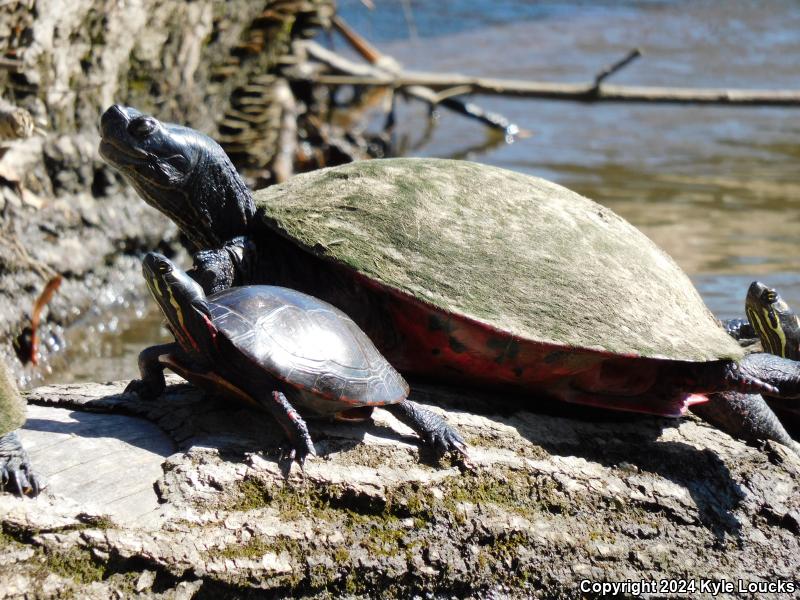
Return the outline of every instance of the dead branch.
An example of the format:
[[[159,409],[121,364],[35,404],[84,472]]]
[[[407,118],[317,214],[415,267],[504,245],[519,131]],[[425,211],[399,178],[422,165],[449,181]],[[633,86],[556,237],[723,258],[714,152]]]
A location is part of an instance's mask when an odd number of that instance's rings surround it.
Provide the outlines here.
[[[595,81],[584,83],[564,83],[486,78],[454,74],[406,71],[391,72],[352,62],[312,42],[303,42],[306,49],[313,58],[328,65],[336,74],[318,74],[313,78],[314,83],[333,86],[342,85],[383,86],[404,90],[415,87],[425,87],[436,92],[442,92],[454,88],[473,94],[490,95],[586,102],[636,102],[686,104],[800,107],[800,90],[756,90],[713,88],[692,88],[649,86],[596,85]],[[603,72],[598,75],[601,81],[635,58],[629,56],[620,67],[608,69],[609,73],[602,78]]]
[[[346,24],[339,16],[332,18],[332,23],[336,29],[360,55],[373,66],[362,72],[358,65],[312,42],[306,49],[312,57],[326,64],[333,69],[344,73],[365,72],[370,76],[388,74],[392,76],[402,74],[402,66],[393,58],[383,54]],[[474,119],[493,129],[501,131],[507,139],[522,133],[517,126],[501,115],[485,111],[474,103],[468,103],[454,97],[453,90],[446,90],[444,94],[439,94],[426,86],[403,86],[402,93],[406,96],[428,103],[432,110],[439,105],[469,118]]]

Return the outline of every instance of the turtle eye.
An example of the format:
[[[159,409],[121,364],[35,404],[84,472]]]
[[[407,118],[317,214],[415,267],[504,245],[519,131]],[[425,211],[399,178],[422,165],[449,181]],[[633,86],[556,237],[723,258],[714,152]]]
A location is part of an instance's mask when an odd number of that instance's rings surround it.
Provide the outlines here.
[[[772,289],[768,288],[761,292],[761,299],[767,304],[771,304],[778,299],[778,292]]]
[[[159,274],[165,274],[171,271],[171,267],[168,263],[164,261],[160,261],[157,266]]]
[[[128,125],[127,130],[133,136],[139,139],[143,139],[154,131],[155,131],[158,126],[158,122],[154,118],[147,116],[139,117],[132,120]]]

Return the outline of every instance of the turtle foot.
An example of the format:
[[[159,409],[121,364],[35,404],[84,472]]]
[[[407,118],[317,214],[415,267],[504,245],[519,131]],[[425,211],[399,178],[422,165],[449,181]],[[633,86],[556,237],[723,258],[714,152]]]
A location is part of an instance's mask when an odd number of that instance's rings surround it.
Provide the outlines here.
[[[32,469],[27,453],[22,446],[15,431],[0,437],[0,491],[7,491],[16,495],[34,497],[38,495],[43,485]]]
[[[309,455],[316,456],[316,451],[305,421],[294,408],[283,393],[274,390],[267,399],[257,399],[261,405],[273,415],[286,433],[290,444],[281,451],[281,460],[296,461],[302,466]]]
[[[129,394],[131,393],[136,394],[140,398],[146,400],[151,400],[157,398],[162,393],[163,389],[158,389],[158,386],[154,386],[152,383],[142,379],[135,379],[128,384],[122,394]]]
[[[412,401],[407,400],[398,404],[382,406],[404,423],[413,429],[436,454],[438,458],[452,452],[457,454],[464,458],[468,458],[467,445],[459,432],[438,415]]]
[[[236,285],[242,285],[253,280],[253,268],[257,261],[258,252],[254,243],[246,237],[241,236],[227,241],[221,249],[211,249],[198,251],[193,256],[194,267],[189,273],[191,277],[197,281],[208,295],[222,291]]]
[[[280,447],[280,462],[287,462],[290,464],[296,461],[302,469],[304,467],[305,461],[308,456],[316,456],[316,450],[310,438],[307,440],[302,440],[300,444],[296,445],[292,444]]]
[[[745,393],[760,393],[783,398],[800,398],[800,362],[765,353],[754,353],[744,357],[738,365],[731,363],[729,373],[725,378],[732,383],[730,389]]]

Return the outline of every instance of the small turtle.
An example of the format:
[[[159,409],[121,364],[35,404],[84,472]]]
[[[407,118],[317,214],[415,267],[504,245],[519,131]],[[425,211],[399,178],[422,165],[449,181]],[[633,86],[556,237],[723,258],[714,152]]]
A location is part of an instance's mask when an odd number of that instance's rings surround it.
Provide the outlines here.
[[[164,256],[150,252],[143,260],[143,273],[151,293],[162,311],[177,342],[145,348],[139,356],[141,379],[132,381],[126,389],[148,399],[160,395],[165,387],[164,368],[168,367],[202,389],[260,407],[270,413],[285,430],[292,448],[290,455],[302,463],[306,455],[316,453],[306,425],[293,406],[324,416],[340,416],[348,420],[369,418],[373,406],[381,406],[414,430],[439,453],[455,451],[465,454],[466,446],[461,436],[440,417],[408,399],[409,388],[406,382],[378,351],[369,339],[348,316],[336,308],[302,292],[276,286],[248,286],[229,289],[207,297],[199,285]]]
[[[616,409],[678,417],[710,392],[732,390],[795,397],[800,393],[800,368],[795,362],[763,353],[747,355],[714,318],[689,280],[673,260],[634,227],[608,209],[549,181],[471,162],[430,159],[395,159],[364,161],[299,175],[252,195],[223,151],[213,140],[191,129],[161,122],[134,109],[114,105],[102,116],[100,154],[132,183],[144,199],[176,222],[194,254],[194,276],[209,292],[244,283],[271,283],[305,291],[346,311],[401,373],[470,385],[513,390],[527,394],[531,403],[539,396]]]
[[[791,309],[775,289],[770,288],[760,282],[754,281],[749,287],[745,303],[745,312],[755,337],[759,338],[764,351],[800,362],[800,318]]]
[[[732,391],[711,395],[709,404],[695,406],[694,410],[698,415],[731,435],[750,441],[772,439],[790,448],[800,456],[800,444],[792,438],[775,412],[775,409],[785,418],[797,421],[797,406],[787,405],[786,400],[767,395],[747,394]],[[745,302],[745,312],[748,319],[732,319],[723,324],[728,333],[743,344],[758,338],[764,350],[772,354],[795,360],[800,360],[800,320],[776,291],[757,281],[749,286]]]
[[[700,407],[699,414],[714,424],[730,433],[751,441],[763,439],[772,439],[794,450],[800,456],[800,443],[793,439],[784,425],[795,431],[800,420],[800,407],[794,402],[768,395],[763,396],[727,392],[720,405],[718,396],[711,396],[712,405]],[[756,337],[764,350],[772,354],[795,360],[800,360],[800,319],[775,290],[757,281],[750,285],[745,302],[747,320],[737,319],[726,322],[725,326],[736,339],[746,343]],[[748,426],[743,425],[743,416],[747,416]]]
[[[32,469],[28,455],[22,446],[16,431],[25,421],[25,409],[26,405],[19,393],[11,375],[4,364],[0,363],[0,491],[9,491],[18,495],[37,496],[40,490],[41,483]]]

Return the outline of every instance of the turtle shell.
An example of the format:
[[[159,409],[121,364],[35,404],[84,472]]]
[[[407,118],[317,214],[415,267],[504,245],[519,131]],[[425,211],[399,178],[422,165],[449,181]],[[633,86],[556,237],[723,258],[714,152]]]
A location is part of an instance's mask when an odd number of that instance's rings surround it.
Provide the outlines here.
[[[744,351],[727,335],[705,305],[693,285],[673,260],[637,229],[610,210],[555,183],[502,169],[463,161],[405,158],[365,161],[295,176],[284,183],[256,192],[256,201],[265,224],[307,251],[357,272],[388,291],[420,301],[435,311],[482,324],[506,338],[623,356],[688,361],[740,359]]]
[[[213,324],[248,360],[302,393],[303,402],[322,414],[363,406],[374,406],[401,402],[408,396],[409,388],[404,379],[385,359],[362,330],[342,311],[318,299],[298,291],[275,286],[247,286],[228,289],[207,298]]]

